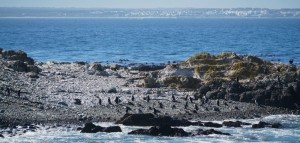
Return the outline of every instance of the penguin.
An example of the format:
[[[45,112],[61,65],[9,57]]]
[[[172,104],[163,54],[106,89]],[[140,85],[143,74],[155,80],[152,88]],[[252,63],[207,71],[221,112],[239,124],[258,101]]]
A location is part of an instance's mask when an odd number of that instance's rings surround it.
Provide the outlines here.
[[[293,64],[293,59],[290,59],[289,62],[289,64]]]
[[[176,105],[172,105],[171,107],[172,109],[176,109]]]
[[[134,101],[135,100],[134,95],[132,95],[131,100],[132,101]]]
[[[219,100],[217,98],[217,106],[220,106]]]
[[[112,104],[111,101],[110,96],[108,99],[108,104]]]
[[[118,96],[117,96],[114,101],[115,101],[116,104],[119,104],[120,102],[120,100]]]
[[[240,83],[239,82],[239,77],[236,77],[236,82]]]
[[[21,94],[21,90],[18,90],[17,94],[20,99]]]
[[[129,112],[129,111],[133,111],[132,110],[130,107],[126,106],[126,114],[130,113]]]
[[[187,102],[188,98],[188,95],[186,95],[185,99]]]
[[[194,103],[194,107],[197,112],[199,109],[197,105],[195,104]]]
[[[156,116],[158,112],[159,114],[160,112],[160,111],[154,108],[153,107],[153,112]]]
[[[184,107],[186,110],[188,107],[188,103],[187,101]]]
[[[102,101],[100,97],[98,103],[99,101],[99,105],[102,105]]]
[[[191,97],[189,98],[191,103],[193,103],[193,98]]]
[[[162,103],[160,101],[159,103],[159,107],[162,108],[164,107]]]
[[[141,114],[144,112],[140,109],[138,109],[138,113]]]
[[[225,106],[229,106],[228,105],[225,101],[224,104]]]
[[[150,103],[150,98],[148,94],[146,99],[148,103],[149,101]]]
[[[175,102],[176,100],[174,95],[172,95],[172,101]]]
[[[10,97],[10,88],[7,87],[6,89],[8,97],[9,95]]]

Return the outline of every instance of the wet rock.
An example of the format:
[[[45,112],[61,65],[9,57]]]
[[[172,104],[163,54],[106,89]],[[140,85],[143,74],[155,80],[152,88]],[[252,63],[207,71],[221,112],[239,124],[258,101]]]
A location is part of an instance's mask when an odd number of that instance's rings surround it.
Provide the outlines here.
[[[225,121],[221,124],[227,127],[241,127],[241,122],[237,121],[236,122],[230,121]]]
[[[0,133],[0,138],[4,138],[5,137],[1,134]]]
[[[93,123],[86,123],[82,130],[81,129],[81,133],[94,133],[101,132],[105,129],[103,127],[94,125]]]
[[[217,131],[213,129],[206,130],[204,131],[200,129],[199,131],[198,129],[198,135],[207,135],[214,134],[225,135],[230,136],[230,134],[229,133],[225,133],[218,131]]]
[[[192,123],[186,120],[182,120],[174,119],[168,116],[155,117],[153,114],[147,113],[145,114],[125,114],[121,119],[116,122],[116,124],[121,124],[131,126],[188,126],[192,124]]]
[[[117,91],[115,87],[110,88],[107,92],[108,93],[117,93]]]
[[[140,129],[129,132],[128,134],[143,135],[159,136],[163,136],[178,137],[185,137],[189,135],[189,133],[185,132],[183,129],[179,128],[172,128],[169,126],[155,126],[157,127],[152,127],[149,129]]]
[[[222,127],[222,125],[217,123],[209,122],[205,122],[204,125],[206,127],[213,127],[218,128]]]
[[[252,93],[255,95],[255,99],[257,103],[257,104],[261,105],[262,103],[264,105],[265,104],[265,100],[270,98],[271,96],[272,95],[265,90],[262,89],[258,90],[257,90]]]
[[[105,71],[97,71],[96,70],[95,75],[100,76],[109,76],[109,73]]]
[[[37,73],[33,72],[29,72],[25,74],[27,75],[26,76],[30,77],[31,78],[39,78],[39,75]]]
[[[112,127],[107,127],[103,129],[103,132],[111,133],[112,132],[122,132],[121,128],[118,126],[110,126]]]
[[[267,127],[274,128],[280,128],[282,125],[279,123],[275,123],[273,124],[260,121],[258,124],[254,124],[253,123],[252,128],[263,128]]]
[[[10,61],[8,67],[16,71],[21,72],[27,72],[28,70],[27,66],[24,62],[20,61],[12,61],[11,63]]]
[[[169,76],[171,77],[167,77],[160,79],[162,85],[165,86],[176,88],[189,88],[193,89],[194,88],[198,88],[200,84],[201,81],[198,79],[192,77],[182,76]]]
[[[230,93],[225,95],[225,99],[228,100],[239,101],[240,97],[239,94]]]
[[[211,90],[212,89],[208,86],[203,85],[203,86],[200,87],[199,91],[201,95],[206,95],[207,92]]]
[[[2,52],[2,56],[3,58],[8,60],[11,61],[19,61],[25,63],[29,65],[33,65],[34,64],[34,60],[31,58],[26,56],[28,55],[26,53],[22,51],[18,51],[8,50],[9,51],[4,51]]]

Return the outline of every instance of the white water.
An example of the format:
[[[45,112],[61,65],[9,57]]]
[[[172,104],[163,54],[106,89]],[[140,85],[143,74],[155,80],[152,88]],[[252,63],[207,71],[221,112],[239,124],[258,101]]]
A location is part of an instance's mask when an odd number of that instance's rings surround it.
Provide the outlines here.
[[[177,142],[187,142],[191,143],[196,142],[273,142],[294,142],[296,143],[300,141],[300,116],[296,115],[274,115],[263,118],[257,119],[243,120],[241,121],[252,123],[258,123],[259,121],[263,121],[273,123],[281,123],[284,127],[277,129],[270,128],[256,129],[252,129],[251,126],[243,126],[243,128],[230,128],[224,127],[214,129],[216,130],[231,134],[233,136],[218,135],[214,135],[204,136],[204,135],[192,137],[157,137],[147,136],[127,135],[127,133],[131,131],[143,127],[131,127],[119,125],[122,129],[123,133],[106,133],[84,134],[76,131],[76,127],[66,128],[67,127],[62,127],[47,129],[47,127],[43,127],[35,132],[28,132],[24,134],[15,136],[13,137],[9,137],[4,133],[5,138],[0,140],[0,142],[11,143],[11,142],[18,143],[65,143],[69,142],[76,143],[84,143],[88,142],[91,143],[112,142],[110,143],[119,142],[123,142],[127,143],[136,142],[136,143],[143,142],[155,143],[160,142],[160,143]],[[204,127],[191,126],[182,128],[186,131],[190,131],[198,129],[211,129]],[[115,125],[112,123],[98,123],[98,125],[104,126],[108,126]],[[220,123],[223,121],[215,121]]]

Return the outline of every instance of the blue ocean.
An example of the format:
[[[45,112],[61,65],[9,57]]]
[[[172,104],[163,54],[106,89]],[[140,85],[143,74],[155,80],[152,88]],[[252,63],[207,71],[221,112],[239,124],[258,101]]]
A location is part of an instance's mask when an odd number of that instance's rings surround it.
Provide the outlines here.
[[[128,60],[132,63],[165,63],[169,61],[183,61],[197,53],[206,52],[214,54],[218,54],[224,52],[233,52],[240,54],[254,55],[270,61],[286,63],[292,58],[295,64],[300,65],[300,19],[279,19],[239,18],[226,19],[218,18],[197,19],[171,18],[0,18],[0,47],[7,50],[23,50],[36,60],[44,62],[49,61],[60,61],[69,62],[76,61],[99,62],[115,62],[124,59]]]
[[[254,55],[273,62],[288,63],[289,59],[294,59],[294,64],[300,67],[300,19],[276,18],[278,19],[266,18],[234,18],[230,19],[214,18],[189,19],[179,18],[0,18],[0,47],[6,50],[22,50],[27,52],[29,56],[40,62],[54,61],[61,62],[70,62],[79,61],[111,63],[126,59],[131,63],[154,63],[156,64],[177,61],[184,61],[188,58],[197,53],[206,52],[214,54],[219,54],[223,52],[233,52],[244,55]],[[28,132],[20,136],[10,137],[0,140],[0,142],[33,142],[58,143],[73,142],[82,143],[89,142],[93,143],[106,142],[195,142],[299,142],[300,138],[300,116],[292,115],[276,115],[258,119],[242,120],[244,121],[254,123],[261,121],[281,123],[284,128],[276,129],[265,128],[255,130],[250,127],[236,128],[221,128],[217,130],[232,134],[232,136],[213,135],[181,138],[171,137],[158,137],[127,135],[127,133],[138,127],[131,127],[121,126],[123,132],[114,134],[96,133],[98,134],[82,134],[76,131],[76,127],[47,129],[43,127],[37,132]],[[195,130],[200,127],[189,126],[183,128],[187,131]],[[97,123],[106,126],[110,125],[114,123]]]

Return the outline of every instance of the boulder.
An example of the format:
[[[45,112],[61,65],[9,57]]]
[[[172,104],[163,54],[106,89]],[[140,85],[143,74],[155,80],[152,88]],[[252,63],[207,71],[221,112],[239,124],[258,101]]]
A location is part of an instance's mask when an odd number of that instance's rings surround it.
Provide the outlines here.
[[[235,81],[236,82],[232,82],[227,89],[227,92],[230,93],[241,93],[245,91],[245,89],[239,82]]]
[[[59,105],[67,106],[69,105],[65,102],[58,102]]]
[[[222,125],[217,123],[209,122],[205,122],[204,125],[206,127],[213,127],[218,128],[222,127]]]
[[[208,91],[205,96],[206,96],[207,99],[218,99],[218,91],[216,90],[212,90],[214,91]]]
[[[208,86],[204,85],[200,87],[199,90],[200,94],[202,95],[206,95],[207,92],[211,90],[212,89]]]
[[[200,84],[200,80],[192,77],[184,76],[172,76],[168,77],[165,77],[160,79],[162,85],[175,88],[192,88],[190,89],[198,88]]]
[[[241,122],[237,121],[236,122],[230,121],[225,121],[221,124],[227,127],[241,127]]]
[[[243,92],[240,96],[240,97],[239,101],[242,102],[252,102],[253,100],[253,96],[251,91],[247,91],[249,92]]]
[[[10,61],[8,67],[14,70],[14,71],[23,72],[27,72],[28,71],[28,67],[27,66],[24,62],[20,61],[12,61],[11,63]]]
[[[240,98],[239,94],[231,93],[229,93],[225,95],[225,99],[228,100],[239,101]]]
[[[206,130],[204,131],[200,129],[198,131],[198,135],[207,135],[214,134],[225,135],[230,136],[230,134],[229,133],[225,133],[218,131],[217,131],[213,129]]]
[[[33,65],[34,64],[34,60],[31,58],[26,56],[28,55],[26,53],[22,51],[18,51],[8,50],[9,51],[4,51],[2,52],[2,56],[3,58],[8,60],[11,61],[18,61],[23,62],[29,65]]]
[[[93,123],[86,123],[84,127],[82,128],[81,133],[94,133],[101,132],[105,129],[103,127],[94,125]]]
[[[148,77],[142,80],[142,87],[147,88],[155,88],[157,85],[156,80],[154,78]]]
[[[112,64],[110,67],[110,69],[115,70],[119,70],[120,69],[120,65],[116,64]]]
[[[280,128],[282,125],[279,123],[275,123],[273,124],[260,121],[258,124],[254,124],[253,123],[252,128],[263,128],[267,127],[274,128]]]
[[[102,70],[102,65],[98,63],[93,63],[89,66],[89,70],[94,71],[102,71],[103,69]]]
[[[112,132],[122,132],[121,128],[118,126],[110,126],[112,127],[107,127],[103,129],[103,132],[111,133]]]
[[[179,128],[172,128],[169,126],[154,126],[156,127],[152,127],[149,129],[140,129],[129,132],[128,134],[143,135],[159,136],[163,136],[178,137],[186,137],[190,134],[186,132],[183,129]]]
[[[260,89],[255,91],[254,90],[253,94],[255,97],[256,102],[260,105],[261,104],[265,105],[263,104],[265,104],[265,100],[268,99],[270,99],[271,95],[272,94],[263,89]]]
[[[168,116],[164,116],[156,117],[152,114],[151,113],[148,113],[144,114],[125,114],[121,119],[116,122],[116,124],[121,124],[129,126],[187,126],[192,125],[192,123],[186,120],[182,120],[174,119]]]
[[[107,92],[108,93],[117,93],[117,91],[115,87],[110,88]]]

